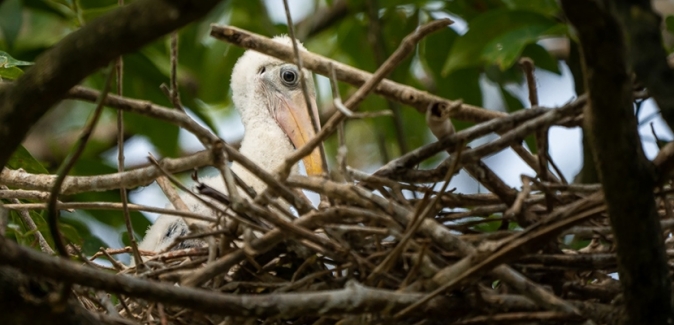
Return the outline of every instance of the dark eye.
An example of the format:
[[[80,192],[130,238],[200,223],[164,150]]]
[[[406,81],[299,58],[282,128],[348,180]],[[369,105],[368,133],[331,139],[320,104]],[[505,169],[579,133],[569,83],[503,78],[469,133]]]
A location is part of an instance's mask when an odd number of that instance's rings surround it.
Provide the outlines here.
[[[282,71],[281,72],[281,78],[284,83],[288,85],[294,85],[297,83],[298,79],[298,75],[295,71],[291,70],[284,70]]]

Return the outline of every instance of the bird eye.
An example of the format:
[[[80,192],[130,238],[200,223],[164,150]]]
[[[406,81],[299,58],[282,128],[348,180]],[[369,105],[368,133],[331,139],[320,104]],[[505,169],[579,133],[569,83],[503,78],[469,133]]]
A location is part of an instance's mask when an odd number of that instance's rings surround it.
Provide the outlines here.
[[[297,84],[298,79],[298,75],[295,71],[291,70],[282,70],[280,75],[282,80],[286,85],[293,86]]]

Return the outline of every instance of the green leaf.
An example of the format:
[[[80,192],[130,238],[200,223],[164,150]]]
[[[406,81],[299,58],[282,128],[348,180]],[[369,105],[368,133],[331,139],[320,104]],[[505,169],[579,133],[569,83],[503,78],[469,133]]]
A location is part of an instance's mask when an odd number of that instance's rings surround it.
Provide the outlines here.
[[[62,5],[54,3],[50,1],[38,0],[21,0],[23,6],[30,9],[35,11],[39,11],[55,15],[66,20],[68,17]],[[35,19],[35,16],[30,18]]]
[[[119,7],[118,2],[118,0],[79,0],[78,2],[80,9],[85,9],[83,10],[95,8],[109,7],[116,6],[114,7]]]
[[[21,145],[19,146],[12,155],[7,163],[7,167],[13,169],[17,169],[21,168],[30,173],[37,174],[47,174],[48,172],[46,168],[38,161]]]
[[[563,30],[558,22],[548,17],[534,12],[503,9],[496,9],[481,15],[469,22],[469,29],[467,33],[458,38],[452,48],[443,68],[442,74],[446,75],[455,70],[470,67],[480,66],[486,63],[492,63],[499,62],[504,66],[515,59],[526,45],[544,37],[561,34]]]
[[[532,25],[514,29],[494,39],[486,45],[482,52],[481,57],[489,64],[496,64],[501,70],[505,70],[513,65],[527,45],[534,43],[543,35],[552,35],[561,34],[564,29],[562,25],[557,25],[550,27],[544,23],[540,25]]]
[[[502,221],[497,219],[497,220],[483,222],[478,224],[471,228],[476,231],[488,233],[486,232],[493,232],[499,229],[500,225],[501,225]],[[493,215],[485,219],[487,220],[499,217],[501,216]]]
[[[5,0],[4,3],[0,1],[0,17],[4,17],[0,21],[0,29],[4,37],[7,48],[12,49],[19,33],[23,22],[23,16],[20,0]]]
[[[504,101],[505,107],[507,112],[511,113],[517,111],[518,111],[524,108],[524,104],[520,101],[520,99],[513,95],[507,90],[502,86],[500,88],[499,86]]]
[[[533,43],[526,46],[522,52],[521,57],[528,57],[533,60],[536,67],[552,72],[558,75],[561,75],[561,72],[559,68],[558,60],[551,55],[545,48],[535,43]]]
[[[38,244],[33,235],[33,231],[29,231],[25,225],[22,218],[20,216],[18,211],[10,211],[10,227],[7,228],[12,230],[12,234],[20,245],[36,248],[34,249],[40,249]],[[35,211],[29,211],[29,215],[35,224],[38,230],[43,236],[49,245],[53,248],[54,244],[48,225],[42,214]],[[28,201],[21,200],[22,204]],[[63,222],[59,226],[64,227]]]
[[[20,77],[23,73],[23,72],[20,68],[16,67],[12,67],[10,68],[0,68],[0,77],[4,79],[13,80],[15,80]]]
[[[82,17],[86,23],[93,20],[112,10],[119,8],[115,1],[115,4],[110,6],[104,7],[97,7],[89,9],[82,10]]]
[[[509,8],[515,10],[524,10],[536,12],[548,16],[554,17],[560,10],[558,3],[554,0],[502,0],[505,5]]]
[[[665,23],[666,29],[668,32],[674,34],[674,16],[672,15],[668,15],[665,19]]]

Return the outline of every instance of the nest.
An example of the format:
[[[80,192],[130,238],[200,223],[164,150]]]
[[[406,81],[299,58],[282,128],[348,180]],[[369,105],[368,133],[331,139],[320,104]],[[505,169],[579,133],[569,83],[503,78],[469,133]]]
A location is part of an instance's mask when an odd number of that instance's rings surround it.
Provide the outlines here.
[[[379,84],[386,72],[386,65],[373,76],[335,64],[331,66],[343,78],[363,85],[356,94],[362,97],[375,88],[390,99],[416,107],[427,114],[429,126],[439,140],[401,156],[370,175],[347,167],[342,156],[331,177],[311,177],[262,171],[231,147],[185,116],[152,104],[116,97],[105,104],[179,124],[205,142],[209,150],[179,159],[165,159],[145,169],[106,176],[67,178],[61,187],[64,194],[101,189],[102,184],[131,187],[158,180],[176,208],[159,211],[189,218],[203,217],[182,209],[175,191],[167,183],[173,173],[207,165],[216,166],[230,185],[239,184],[240,194],[226,199],[208,187],[199,186],[199,194],[212,200],[218,218],[182,237],[170,250],[158,253],[140,252],[147,261],[131,268],[116,261],[113,254],[136,253],[132,248],[103,250],[92,258],[109,257],[112,269],[91,263],[86,270],[65,262],[53,273],[75,284],[76,298],[88,309],[120,323],[167,324],[569,324],[586,322],[613,323],[621,317],[619,282],[613,276],[618,266],[600,185],[569,185],[546,153],[545,131],[552,125],[577,126],[582,117],[583,97],[556,109],[534,108],[510,114],[491,112],[447,100],[388,81]],[[481,161],[484,157],[512,148],[537,174],[522,177],[521,190],[510,188]],[[292,57],[292,49],[234,28],[214,26],[213,35],[263,50],[266,43],[272,55]],[[51,188],[52,176],[5,170],[1,181],[11,187]],[[463,169],[490,191],[486,194],[461,194],[448,187],[450,179]],[[257,194],[234,176],[225,161],[241,163],[268,184],[265,191]],[[447,117],[452,115],[480,122],[455,134]],[[36,268],[46,264],[40,254],[26,250],[12,258],[29,260]],[[310,69],[326,72],[329,61],[306,54],[305,61]],[[450,155],[433,169],[418,169],[419,165],[442,151]],[[94,101],[101,94],[77,87],[70,92],[70,97]],[[541,141],[536,156],[522,146],[522,139],[533,134]],[[494,132],[501,137],[471,149],[466,143]],[[299,190],[308,190],[322,195],[321,204],[315,209]],[[664,218],[671,202],[660,200],[660,213]],[[61,203],[60,208],[87,208],[87,204]],[[339,118],[325,128],[334,131],[343,120]],[[312,148],[292,157],[288,162],[295,163]],[[8,209],[27,209],[25,204],[8,204]],[[404,41],[414,43],[424,35],[420,33]],[[344,106],[357,105],[349,101]]]

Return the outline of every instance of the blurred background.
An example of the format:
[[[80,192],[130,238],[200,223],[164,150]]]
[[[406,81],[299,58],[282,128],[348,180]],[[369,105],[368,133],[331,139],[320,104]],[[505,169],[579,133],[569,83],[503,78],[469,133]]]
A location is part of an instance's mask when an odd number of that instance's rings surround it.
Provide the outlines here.
[[[401,64],[388,78],[444,97],[493,110],[511,112],[529,107],[527,88],[518,61],[522,57],[531,57],[536,65],[536,78],[541,106],[555,107],[573,100],[583,88],[573,81],[579,77],[578,54],[575,50],[573,33],[565,22],[555,0],[456,0],[452,1],[354,0],[289,0],[297,35],[309,50],[372,73],[396,48],[401,40],[419,25],[434,19],[448,17],[454,20],[455,24],[422,40],[412,57]],[[229,81],[232,67],[244,50],[208,37],[210,24],[228,24],[267,36],[288,33],[282,0],[226,0],[202,20],[179,31],[179,56],[178,77],[181,99],[190,114],[230,143],[235,144],[242,138],[243,128],[230,99]],[[118,7],[118,0],[0,0],[0,50],[15,59],[30,62],[65,36],[99,16]],[[411,150],[436,140],[426,126],[425,117],[414,109],[372,95],[358,109],[367,112],[390,110],[394,116],[349,121],[346,126],[347,160],[349,166],[368,172]],[[55,172],[75,142],[94,105],[78,101],[63,101],[43,118],[24,142],[24,147],[51,173]],[[179,157],[204,149],[194,136],[172,125],[133,114],[125,114],[125,143],[126,169],[147,165],[148,151],[157,157]],[[146,100],[168,107],[172,104],[158,86],[169,81],[170,69],[169,36],[124,57],[123,96]],[[128,243],[121,211],[80,211],[63,214],[66,235],[90,255],[101,247],[121,247]],[[117,172],[115,110],[107,109],[90,143],[71,175],[94,175]],[[550,155],[568,180],[573,180],[583,167],[582,130],[553,127],[550,131]],[[635,104],[645,152],[650,159],[658,152],[658,144],[672,139],[672,134],[660,118],[657,107],[648,100]],[[509,148],[484,160],[510,186],[520,188],[520,174],[535,175]],[[161,207],[169,203],[155,184],[129,192],[131,202]],[[329,81],[321,76],[315,76],[322,119],[334,111]],[[671,32],[674,28],[673,3],[667,0],[653,1],[663,15],[667,47],[672,49]],[[462,171],[450,184],[460,193],[487,192]],[[120,202],[118,191],[74,195],[66,200]],[[136,235],[140,237],[156,215],[132,213]],[[85,86],[102,89],[105,77],[100,71],[81,82]],[[334,166],[337,139],[333,135],[326,143],[327,155]],[[21,71],[0,68],[0,78],[14,79]],[[423,163],[419,168],[431,168],[444,157],[439,155]],[[351,86],[339,84],[344,99],[356,90]],[[455,120],[454,125],[459,130],[469,127],[471,123]],[[474,147],[495,138],[491,135],[471,143]],[[40,213],[33,213],[40,227],[46,227]],[[15,225],[16,237],[25,237],[20,225]],[[525,143],[535,152],[532,138]],[[190,175],[180,175],[188,185]]]

